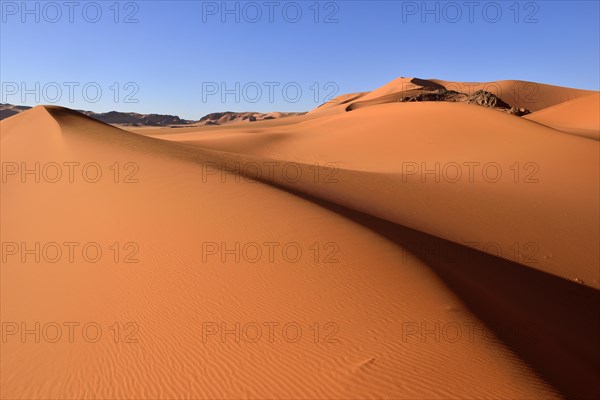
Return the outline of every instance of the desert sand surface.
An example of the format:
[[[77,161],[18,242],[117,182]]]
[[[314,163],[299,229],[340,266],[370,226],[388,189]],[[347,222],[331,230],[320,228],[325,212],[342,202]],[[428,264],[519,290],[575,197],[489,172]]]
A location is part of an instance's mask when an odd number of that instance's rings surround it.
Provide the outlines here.
[[[553,128],[559,130],[598,140],[600,139],[600,95],[597,93],[581,97],[552,106],[526,116],[525,118]]]
[[[498,88],[509,88],[515,82],[537,87],[535,103],[526,103],[527,95],[495,94],[511,107],[526,108],[533,114],[521,117],[480,105],[429,101],[402,103],[392,98],[403,91],[467,89],[455,82],[402,78],[374,91],[343,96],[304,115],[223,126],[121,130],[62,107],[39,106],[0,121],[3,176],[1,198],[2,267],[0,273],[2,334],[0,398],[93,398],[172,399],[176,398],[345,399],[383,398],[396,399],[505,399],[598,398],[600,369],[599,182],[600,152],[593,112],[598,93],[521,81],[497,81]]]

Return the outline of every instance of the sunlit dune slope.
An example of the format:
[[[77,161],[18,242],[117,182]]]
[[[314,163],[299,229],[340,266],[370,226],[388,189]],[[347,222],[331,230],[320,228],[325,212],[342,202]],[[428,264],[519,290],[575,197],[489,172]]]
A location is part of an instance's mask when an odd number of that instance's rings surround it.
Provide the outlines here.
[[[529,115],[525,116],[525,118],[559,130],[594,139],[600,139],[600,94],[596,93],[588,96],[581,97],[550,107]]]

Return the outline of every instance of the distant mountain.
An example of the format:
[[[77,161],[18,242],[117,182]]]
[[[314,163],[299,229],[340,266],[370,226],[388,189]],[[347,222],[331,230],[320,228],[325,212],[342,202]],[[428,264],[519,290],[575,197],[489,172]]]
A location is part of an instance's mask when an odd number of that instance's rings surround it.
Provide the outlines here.
[[[24,106],[19,106],[8,104],[6,104],[0,103],[0,120],[10,117],[19,113],[26,110],[30,109],[32,107]]]
[[[200,119],[195,125],[219,125],[243,122],[251,122],[275,119],[291,116],[296,116],[306,114],[302,112],[273,112],[268,114],[255,112],[234,112],[228,111],[226,112],[220,112],[208,114]]]
[[[112,111],[104,113],[97,113],[92,111],[80,110],[75,110],[81,113],[108,124],[120,126],[139,127],[147,126],[150,127],[182,127],[194,124],[195,126],[218,125],[242,122],[250,122],[266,120],[305,114],[303,113],[292,113],[274,112],[266,114],[254,112],[222,112],[209,114],[196,121],[181,119],[179,116],[155,114],[143,114],[130,112],[128,113],[124,112]],[[0,120],[10,117],[19,113],[30,109],[32,107],[0,103]]]
[[[108,124],[126,126],[152,126],[161,127],[175,125],[187,125],[193,123],[194,121],[181,119],[180,117],[171,115],[151,114],[128,113],[113,111],[105,113],[97,113],[90,111],[76,110],[95,119],[99,120]]]
[[[176,125],[188,125],[195,121],[184,120],[177,116],[168,115],[152,114],[127,113],[123,112],[112,111],[105,113],[99,113],[83,110],[75,110],[81,113],[108,124],[124,126],[154,126],[158,127]],[[30,109],[32,107],[0,103],[0,120],[10,117],[19,113]]]

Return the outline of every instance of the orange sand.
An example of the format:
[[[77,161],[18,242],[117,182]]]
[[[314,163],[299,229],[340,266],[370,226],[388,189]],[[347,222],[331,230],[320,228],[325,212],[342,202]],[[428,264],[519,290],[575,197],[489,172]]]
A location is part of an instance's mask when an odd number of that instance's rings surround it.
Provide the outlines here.
[[[403,78],[372,92],[345,96],[306,115],[240,125],[123,131],[60,107],[38,107],[1,121],[1,156],[3,167],[1,202],[2,267],[1,272],[1,398],[153,398],[430,398],[594,398],[600,394],[599,320],[599,148],[591,133],[597,133],[597,93],[538,84],[535,112],[525,119],[475,105],[444,103],[374,103],[346,113],[346,105],[391,95],[411,79]],[[66,166],[55,184],[51,165],[78,162],[70,183]],[[91,243],[103,250],[96,263],[83,256],[80,248]],[[94,184],[94,167],[83,178],[80,166],[96,162],[103,176]],[[50,249],[25,255],[11,243]],[[40,182],[20,171],[40,163]],[[65,243],[79,242],[70,263]],[[64,253],[56,263],[55,257],[56,242]],[[63,335],[53,344],[57,324]],[[72,341],[67,326],[76,322]],[[103,335],[93,343],[97,325]],[[92,326],[84,337],[81,329],[88,323]],[[463,175],[456,179],[457,164]]]

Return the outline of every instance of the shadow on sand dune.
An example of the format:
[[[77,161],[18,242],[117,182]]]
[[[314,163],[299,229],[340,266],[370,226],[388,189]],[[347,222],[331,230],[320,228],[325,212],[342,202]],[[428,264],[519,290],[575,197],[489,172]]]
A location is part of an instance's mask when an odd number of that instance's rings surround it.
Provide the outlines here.
[[[473,313],[485,323],[496,336],[568,399],[595,399],[600,397],[600,293],[594,289],[470,248],[316,198],[300,193],[294,193],[356,222],[391,240],[428,265],[457,295]]]

